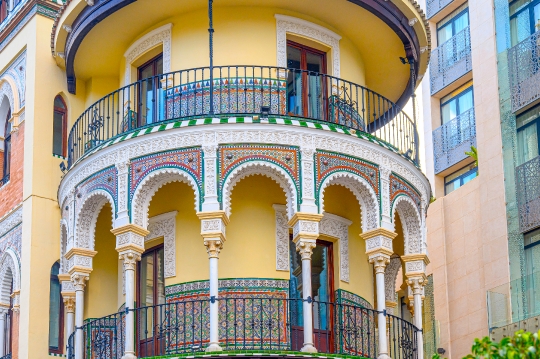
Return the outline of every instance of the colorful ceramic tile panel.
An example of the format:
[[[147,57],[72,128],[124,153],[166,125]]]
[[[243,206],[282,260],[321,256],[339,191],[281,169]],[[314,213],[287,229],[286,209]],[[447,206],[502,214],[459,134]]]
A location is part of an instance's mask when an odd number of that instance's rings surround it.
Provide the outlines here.
[[[214,104],[214,114],[225,113],[229,114],[236,113],[246,114],[261,113],[261,106],[269,106],[271,114],[286,114],[286,82],[282,80],[247,77],[229,77],[214,80],[213,100]],[[209,113],[210,105],[210,81],[204,80],[173,87],[167,90],[165,95],[165,112],[162,118],[173,119],[194,116]]]
[[[178,168],[190,173],[197,183],[201,191],[202,189],[202,153],[200,148],[189,148],[164,152],[141,157],[136,159],[131,162],[130,173],[130,200],[133,197],[135,190],[140,183],[149,173],[162,168]]]
[[[276,164],[288,173],[295,183],[298,193],[300,193],[299,152],[297,148],[288,146],[256,145],[242,144],[240,145],[224,145],[219,147],[218,156],[220,177],[219,188],[219,196],[221,199],[223,185],[228,176],[235,168],[244,163],[252,161],[267,161]]]
[[[321,185],[326,178],[333,173],[340,171],[347,171],[358,175],[366,180],[370,184],[377,195],[379,194],[379,171],[377,166],[369,162],[356,158],[340,154],[322,151],[317,151],[315,156],[316,166],[316,193],[318,194]]]
[[[400,195],[406,195],[415,203],[418,208],[419,212],[421,212],[421,197],[420,192],[406,181],[397,175],[393,173],[390,176],[390,203],[394,203],[395,199]]]
[[[84,180],[78,185],[77,190],[78,190],[77,197],[77,209],[82,204],[79,202],[83,201],[88,194],[96,190],[103,190],[109,193],[113,199],[116,205],[117,201],[117,172],[116,167],[112,166],[101,171],[96,173]]]

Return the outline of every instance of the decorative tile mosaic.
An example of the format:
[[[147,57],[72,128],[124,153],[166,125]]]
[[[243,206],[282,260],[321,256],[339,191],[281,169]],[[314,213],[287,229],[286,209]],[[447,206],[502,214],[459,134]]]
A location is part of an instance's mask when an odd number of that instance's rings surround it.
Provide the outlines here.
[[[277,79],[255,78],[243,78],[229,77],[214,80],[213,100],[215,113],[259,113],[262,106],[270,106],[270,113],[286,113],[286,81]],[[161,118],[172,119],[194,116],[209,113],[210,105],[210,80],[204,80],[170,88],[164,93],[165,113]]]
[[[194,179],[198,185],[201,192],[202,190],[202,152],[200,148],[189,148],[187,149],[182,149],[153,154],[138,158],[131,161],[130,172],[130,200],[131,200],[137,187],[140,183],[149,173],[162,168],[176,168],[181,169],[189,173]]]
[[[393,173],[390,176],[390,202],[392,206],[397,197],[401,195],[405,195],[409,197],[416,205],[418,209],[419,213],[421,213],[421,197],[420,192],[405,180]]]
[[[318,194],[321,185],[328,176],[338,171],[347,171],[358,175],[366,180],[372,187],[377,195],[379,195],[379,173],[378,166],[366,161],[346,155],[322,151],[317,151],[315,155],[316,169],[315,167],[316,175],[316,194]]]
[[[237,167],[247,162],[256,161],[267,161],[277,165],[287,172],[293,180],[297,189],[297,193],[301,194],[300,183],[299,154],[298,148],[286,146],[270,145],[261,145],[241,144],[239,145],[223,145],[219,147],[218,154],[218,166],[220,175],[220,179],[218,193],[219,198],[222,198],[222,192],[224,183],[231,172]],[[302,197],[299,194],[298,198]]]
[[[118,200],[117,193],[117,187],[118,189],[117,180],[118,180],[117,171],[116,167],[112,166],[96,173],[82,181],[77,187],[77,208],[81,208],[82,202],[88,194],[96,190],[103,190],[110,194],[114,201],[116,206]]]

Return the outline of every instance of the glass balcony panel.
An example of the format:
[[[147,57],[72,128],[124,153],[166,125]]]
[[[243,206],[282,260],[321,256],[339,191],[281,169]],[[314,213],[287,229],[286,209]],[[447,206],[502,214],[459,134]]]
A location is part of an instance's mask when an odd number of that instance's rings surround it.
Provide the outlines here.
[[[540,31],[539,31],[526,38],[508,51],[508,66],[510,82],[512,109],[515,112],[534,102],[540,98]],[[513,33],[519,33],[515,31]]]
[[[470,31],[470,27],[468,26],[435,49],[432,54],[430,66],[430,76],[431,94],[434,94],[472,70]]]
[[[434,160],[435,173],[439,173],[459,162],[467,158],[466,151],[470,151],[471,146],[476,146],[476,130],[474,108],[472,108],[433,131]]]

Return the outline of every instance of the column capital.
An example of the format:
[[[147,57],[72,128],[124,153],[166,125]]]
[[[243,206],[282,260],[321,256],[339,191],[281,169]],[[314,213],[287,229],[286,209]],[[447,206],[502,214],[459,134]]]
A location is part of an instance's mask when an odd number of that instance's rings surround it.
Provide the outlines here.
[[[137,262],[141,260],[141,256],[142,252],[138,250],[128,249],[130,250],[125,250],[119,253],[119,259],[123,261],[124,269],[125,270],[130,270],[135,271]]]
[[[369,258],[369,263],[374,265],[375,273],[377,274],[382,273],[384,274],[386,266],[390,263],[390,256],[389,256],[385,254],[381,253],[376,255],[371,255]]]
[[[67,313],[75,313],[75,296],[64,296],[64,294],[62,294],[64,306],[65,306]]]
[[[316,240],[309,240],[301,239],[295,242],[296,246],[296,250],[300,253],[302,261],[303,259],[311,260],[311,255],[312,257],[313,250],[316,246]]]
[[[119,253],[126,252],[133,252],[144,253],[144,244],[145,238],[150,232],[142,227],[138,225],[134,224],[128,224],[123,226],[112,229],[111,231],[116,237],[116,249]]]
[[[425,277],[426,267],[430,263],[427,254],[411,254],[400,257],[404,264],[405,273],[407,277],[412,277],[416,276]]]
[[[209,258],[219,258],[219,254],[223,246],[224,241],[223,241],[219,239],[205,239],[204,242],[205,247],[206,245],[208,256],[209,254]]]
[[[412,292],[413,296],[420,295],[424,296],[424,287],[427,283],[427,278],[424,273],[423,275],[407,276],[407,283],[410,288]]]
[[[65,255],[68,262],[69,273],[73,279],[73,273],[86,273],[88,274],[92,272],[92,259],[97,253],[96,251],[85,248],[71,248]]]
[[[393,246],[392,241],[397,235],[397,233],[388,230],[384,228],[377,228],[360,234],[360,237],[366,241],[366,253],[369,258],[376,256],[383,255],[390,257],[393,253]]]
[[[214,211],[210,212],[201,212],[197,213],[197,215],[201,221],[201,235],[205,241],[205,245],[208,247],[206,243],[215,242],[221,242],[217,245],[221,248],[223,243],[226,239],[226,227],[229,223],[229,219],[225,211]]]
[[[293,242],[296,243],[299,241],[316,241],[319,236],[319,223],[323,216],[322,214],[309,213],[303,212],[296,212],[293,216],[289,221],[288,225],[293,228]]]
[[[89,274],[84,272],[76,272],[71,275],[71,280],[73,283],[76,292],[77,291],[84,291],[84,289],[86,285],[86,283],[89,279]]]

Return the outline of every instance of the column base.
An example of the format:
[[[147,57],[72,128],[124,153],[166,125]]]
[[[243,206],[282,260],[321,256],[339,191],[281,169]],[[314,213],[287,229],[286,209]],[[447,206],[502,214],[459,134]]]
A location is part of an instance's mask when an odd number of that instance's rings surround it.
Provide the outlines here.
[[[137,359],[137,358],[134,352],[126,352],[122,357],[121,359]]]
[[[387,355],[388,354],[382,353],[376,358],[379,359],[392,359]]]
[[[222,347],[218,346],[220,345],[216,343],[210,343],[210,345],[206,348],[205,352],[218,352],[223,351]]]
[[[301,352],[312,353],[316,353],[318,352],[316,348],[310,343],[308,345],[307,343],[301,348]]]

